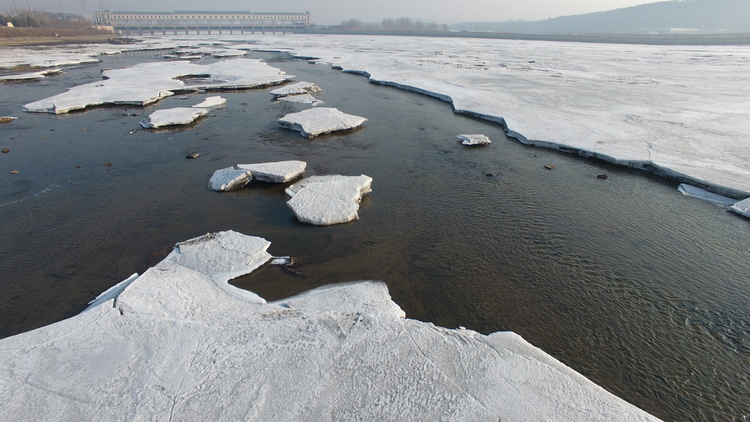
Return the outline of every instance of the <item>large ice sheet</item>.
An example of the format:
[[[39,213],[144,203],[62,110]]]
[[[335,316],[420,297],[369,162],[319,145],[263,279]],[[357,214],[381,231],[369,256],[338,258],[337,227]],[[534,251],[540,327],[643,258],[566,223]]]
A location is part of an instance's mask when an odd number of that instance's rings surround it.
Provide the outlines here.
[[[46,112],[60,114],[92,106],[109,104],[148,105],[179,92],[207,90],[220,90],[254,88],[281,83],[293,77],[258,60],[250,59],[228,59],[205,65],[182,62],[147,63],[127,68],[103,71],[105,80],[77,86],[63,93],[24,105],[24,110],[28,112]],[[188,83],[177,78],[194,77]]]
[[[181,243],[165,260],[133,280],[118,294],[77,316],[37,330],[0,340],[0,420],[172,420],[195,421],[218,420],[420,420],[525,421],[529,420],[652,421],[657,419],[612,395],[510,332],[485,336],[470,330],[451,330],[405,318],[404,312],[391,300],[385,283],[368,281],[328,286],[270,304],[225,283],[229,278],[252,271],[269,260],[267,240],[230,231],[212,234]]]
[[[286,192],[291,198],[287,203],[301,222],[317,225],[329,225],[345,223],[358,219],[358,210],[362,196],[371,191],[372,178],[366,175],[354,176],[328,175],[324,176],[312,176],[304,179],[287,188]]]
[[[363,124],[367,119],[363,117],[346,114],[334,108],[329,108],[319,107],[319,108],[304,110],[300,112],[288,114],[277,121],[283,127],[298,131],[304,136],[310,138],[323,134],[355,128]]]
[[[645,169],[709,188],[716,193],[737,197],[750,195],[750,148],[746,147],[750,130],[750,73],[741,71],[750,63],[750,46],[653,46],[429,37],[339,36],[270,35],[262,38],[255,48],[291,51],[301,57],[313,57],[347,71],[365,74],[373,81],[421,92],[452,102],[456,111],[470,113],[506,125],[508,132],[527,143],[581,153],[616,163]]]
[[[287,183],[297,178],[303,174],[306,168],[306,162],[295,160],[284,161],[250,164],[238,164],[237,168],[247,170],[252,172],[254,180],[273,183]]]

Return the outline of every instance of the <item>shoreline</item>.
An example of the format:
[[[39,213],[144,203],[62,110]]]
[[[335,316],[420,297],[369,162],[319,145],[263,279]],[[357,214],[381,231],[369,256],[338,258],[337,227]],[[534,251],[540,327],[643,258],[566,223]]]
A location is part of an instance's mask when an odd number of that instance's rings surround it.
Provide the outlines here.
[[[85,28],[86,29],[54,28],[4,28],[0,27],[0,46],[24,46],[47,45],[93,43],[114,44],[129,44],[128,39],[109,31]]]

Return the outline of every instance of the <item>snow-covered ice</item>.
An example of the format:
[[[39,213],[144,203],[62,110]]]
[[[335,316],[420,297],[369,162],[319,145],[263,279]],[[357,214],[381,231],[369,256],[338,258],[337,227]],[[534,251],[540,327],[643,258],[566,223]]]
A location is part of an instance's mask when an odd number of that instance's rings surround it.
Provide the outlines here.
[[[147,105],[179,92],[256,88],[281,83],[293,77],[259,60],[251,59],[227,59],[208,64],[198,64],[186,62],[168,62],[146,63],[127,68],[103,71],[104,80],[74,87],[63,93],[24,105],[24,110],[28,112],[46,112],[60,114],[93,106],[107,104]],[[188,83],[177,78],[192,78]]]
[[[748,198],[737,202],[728,208],[736,213],[744,216],[750,218],[750,198]]]
[[[93,308],[69,319],[0,341],[0,420],[254,420],[452,420],[523,421],[530,420],[657,421],[654,417],[621,400],[512,333],[500,332],[485,336],[471,330],[452,330],[405,318],[404,312],[391,300],[385,283],[368,281],[326,286],[270,304],[254,294],[228,285],[228,279],[251,272],[270,261],[269,241],[229,231],[211,234],[178,244],[167,258]]]
[[[323,176],[312,176],[304,179],[287,188],[286,192],[291,198],[287,203],[300,221],[316,225],[329,225],[345,223],[358,219],[358,212],[362,196],[371,191],[372,178],[366,175],[354,176],[327,175]]]
[[[19,74],[0,76],[0,81],[9,82],[17,82],[32,81],[41,79],[51,75],[56,75],[62,73],[62,70],[58,68],[54,68],[35,72],[31,72]]]
[[[237,164],[238,168],[252,172],[253,179],[258,181],[274,183],[287,183],[301,176],[304,172],[306,168],[306,161],[290,160],[288,161],[273,162],[250,164]]]
[[[208,108],[217,107],[226,104],[227,100],[220,96],[211,96],[213,97],[208,97],[202,102],[198,104],[191,106],[197,108]]]
[[[205,108],[183,107],[177,107],[175,108],[156,110],[146,118],[142,119],[140,123],[143,128],[160,128],[170,126],[191,124],[201,117],[207,115],[209,110]]]
[[[281,101],[294,103],[309,104],[313,106],[317,106],[324,103],[323,101],[316,98],[309,94],[300,94],[296,95],[292,95],[280,97],[277,97],[276,100]]]
[[[300,112],[288,114],[278,121],[281,126],[290,129],[299,131],[304,136],[310,138],[323,134],[355,128],[363,124],[367,119],[363,117],[347,114],[342,112],[335,108],[327,108],[321,107],[317,108],[304,110]]]
[[[229,191],[238,189],[243,187],[249,183],[253,176],[251,170],[240,169],[233,167],[229,167],[215,171],[209,181],[209,188],[218,191]]]
[[[271,91],[271,94],[278,98],[282,97],[299,95],[308,94],[312,94],[321,92],[321,89],[316,85],[314,83],[302,81],[285,86]]]
[[[471,146],[484,145],[488,145],[492,142],[486,135],[480,134],[461,134],[456,137],[461,140],[463,145]]]
[[[687,196],[696,198],[701,199],[725,206],[729,206],[737,202],[736,200],[725,196],[720,195],[707,191],[704,189],[687,184],[683,184],[678,185],[678,190],[682,193]]]
[[[508,133],[526,143],[575,152],[677,178],[684,182],[707,187],[716,193],[737,197],[750,196],[750,148],[746,147],[750,130],[750,72],[742,72],[750,60],[750,46],[663,46],[427,37],[266,35],[253,48],[289,52],[303,58],[318,57],[317,62],[330,64],[345,71],[368,75],[371,81],[400,87],[450,101],[458,113],[469,113],[504,125]]]

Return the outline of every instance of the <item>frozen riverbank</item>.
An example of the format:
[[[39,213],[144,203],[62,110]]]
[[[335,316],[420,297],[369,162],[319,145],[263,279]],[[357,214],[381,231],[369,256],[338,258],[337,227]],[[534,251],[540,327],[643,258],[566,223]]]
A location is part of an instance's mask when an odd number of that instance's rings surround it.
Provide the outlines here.
[[[456,112],[470,114],[502,124],[510,135],[525,143],[598,158],[609,162],[643,169],[737,198],[750,196],[750,150],[745,148],[750,130],[747,119],[750,107],[744,99],[750,96],[750,76],[737,70],[750,63],[750,46],[686,47],[513,41],[501,40],[368,36],[334,37],[268,36],[260,39],[260,44],[243,46],[249,48],[278,49],[350,72],[365,74],[373,81],[419,92],[452,102]]]
[[[164,261],[100,300],[98,305],[71,319],[0,341],[0,367],[5,375],[0,380],[0,396],[5,404],[0,410],[3,420],[45,419],[164,419],[197,420],[235,419],[252,420],[464,420],[511,421],[536,420],[639,421],[658,420],[609,393],[509,331],[484,336],[470,330],[449,330],[411,319],[391,300],[384,283],[368,281],[324,287],[270,304],[254,294],[225,284],[229,279],[250,272],[268,262],[270,241],[229,231],[212,234],[178,244]]]

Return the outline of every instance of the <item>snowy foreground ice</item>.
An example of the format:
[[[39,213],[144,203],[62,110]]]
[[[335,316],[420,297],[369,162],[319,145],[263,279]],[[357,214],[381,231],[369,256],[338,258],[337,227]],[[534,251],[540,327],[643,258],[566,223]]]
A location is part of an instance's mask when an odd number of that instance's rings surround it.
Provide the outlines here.
[[[292,198],[287,203],[300,221],[310,224],[319,225],[329,225],[345,223],[358,219],[358,212],[362,196],[371,191],[372,178],[366,175],[354,176],[327,175],[323,176],[312,176],[304,179],[287,188],[285,192]]]
[[[616,397],[509,331],[485,336],[469,330],[451,330],[405,318],[404,312],[391,299],[384,283],[367,281],[327,286],[269,304],[256,295],[227,284],[227,280],[252,271],[271,261],[267,240],[230,231],[211,234],[178,244],[164,261],[103,294],[92,308],[72,318],[0,341],[0,420],[16,420],[365,420],[526,421],[530,420],[645,421],[657,419]]]
[[[363,117],[347,114],[342,112],[335,108],[321,108],[309,109],[299,112],[289,114],[278,120],[279,125],[286,128],[298,131],[304,136],[310,138],[320,135],[338,131],[347,130],[361,126],[367,119]]]
[[[405,88],[452,102],[456,112],[469,113],[505,125],[509,133],[526,143],[575,152],[673,177],[714,192],[739,198],[750,196],[750,118],[750,72],[742,72],[750,63],[750,46],[653,46],[429,37],[268,35],[260,38],[256,49],[275,49],[330,64],[345,71],[368,75],[371,81]]]
[[[74,87],[63,93],[24,105],[24,110],[28,112],[43,112],[61,114],[93,106],[109,104],[148,105],[179,92],[192,92],[206,90],[246,89],[278,84],[293,78],[259,60],[251,59],[228,59],[205,65],[183,62],[166,62],[146,63],[127,68],[103,71],[104,80]]]

